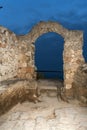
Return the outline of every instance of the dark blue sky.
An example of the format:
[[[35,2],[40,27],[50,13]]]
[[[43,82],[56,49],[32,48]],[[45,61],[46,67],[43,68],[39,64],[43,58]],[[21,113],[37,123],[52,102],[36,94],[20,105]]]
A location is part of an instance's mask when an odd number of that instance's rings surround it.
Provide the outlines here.
[[[0,0],[0,6],[2,6],[4,7],[0,9],[0,25],[1,25],[8,28],[12,31],[16,33],[17,35],[21,34],[25,34],[29,32],[34,25],[40,21],[48,21],[48,20],[52,21],[56,21],[60,23],[65,27],[69,29],[82,30],[84,31],[84,42],[83,53],[86,61],[87,63],[87,0],[42,0],[44,1],[40,0]],[[56,40],[54,41],[57,37],[57,36],[53,34],[53,36],[51,35],[49,33],[49,37],[51,37],[51,42],[52,40],[52,36],[53,38],[53,42],[49,44],[53,44]],[[44,35],[41,42],[45,41],[44,40],[44,39],[48,39]],[[52,54],[56,57],[55,54],[55,53]],[[36,46],[39,47],[39,45]],[[50,47],[52,45],[48,46]],[[62,48],[61,46],[60,48]],[[54,59],[56,60],[56,58]]]
[[[34,25],[38,22],[41,21],[49,21],[47,20],[57,21],[61,23],[66,27],[70,28],[71,29],[82,29],[87,27],[87,0],[43,0],[45,1],[37,0],[0,0],[0,5],[4,7],[1,9],[0,10],[0,25],[1,25],[5,26],[9,28],[13,31],[18,34],[21,34],[29,32],[29,31],[32,27]]]

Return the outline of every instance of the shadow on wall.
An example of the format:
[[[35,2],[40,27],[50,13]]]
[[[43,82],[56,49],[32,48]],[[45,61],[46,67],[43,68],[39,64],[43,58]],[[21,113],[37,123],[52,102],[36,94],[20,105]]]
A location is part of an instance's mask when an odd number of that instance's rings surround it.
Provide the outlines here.
[[[87,64],[85,64],[83,63],[82,65],[77,68],[77,71],[74,76],[73,87],[72,86],[73,92],[72,90],[74,98],[75,98],[79,100],[83,103],[86,103],[87,105]]]
[[[49,78],[55,79],[59,78],[57,79],[62,79],[63,81],[63,56],[64,44],[64,40],[62,36],[58,35],[59,34],[52,32],[48,32],[50,33],[46,33],[42,35],[36,40],[35,45],[35,65],[37,69],[37,73],[40,79],[41,78],[46,78],[50,79]]]

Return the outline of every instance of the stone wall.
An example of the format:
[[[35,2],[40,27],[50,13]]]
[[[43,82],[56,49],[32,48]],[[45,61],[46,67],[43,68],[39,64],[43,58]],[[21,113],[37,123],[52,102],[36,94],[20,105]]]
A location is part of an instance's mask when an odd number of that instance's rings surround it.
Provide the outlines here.
[[[82,45],[83,41],[83,36],[82,32],[78,31],[69,31],[66,35],[65,40],[64,55],[63,53],[64,59],[64,80],[65,78],[64,83],[66,88],[68,89],[72,88],[72,83],[74,82],[74,78],[76,74],[76,72],[81,65],[82,64],[84,63],[84,59],[82,53],[83,53],[82,49],[83,43]]]
[[[2,27],[0,27],[0,81],[3,81],[12,78],[28,79],[32,79],[36,78],[36,74],[35,70],[36,70],[34,58],[35,54],[35,46],[34,44],[37,38],[43,34],[49,32],[55,32],[59,34],[63,37],[65,42],[64,46],[63,59],[64,63],[63,67],[64,71],[64,85],[66,89],[68,89],[72,88],[72,85],[74,81],[74,78],[76,74],[77,70],[82,63],[84,63],[84,60],[82,54],[82,53],[83,33],[80,31],[71,31],[66,29],[56,22],[41,22],[32,28],[32,29],[29,34],[28,34],[24,36],[17,36],[13,33]]]
[[[1,27],[0,28],[0,81],[6,80],[13,77],[17,75],[18,65],[18,54],[19,56],[18,42],[17,38],[14,33],[11,32],[5,28]]]
[[[87,103],[87,64],[85,64],[87,63],[83,64],[80,66],[79,67],[76,72],[74,76],[74,80],[72,85],[73,91],[73,93],[74,97],[80,100],[85,103]]]

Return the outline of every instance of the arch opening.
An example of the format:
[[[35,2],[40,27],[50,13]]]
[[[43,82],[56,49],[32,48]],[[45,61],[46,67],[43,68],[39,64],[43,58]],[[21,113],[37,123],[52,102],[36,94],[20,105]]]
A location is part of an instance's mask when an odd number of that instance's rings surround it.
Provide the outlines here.
[[[62,36],[56,33],[52,32],[47,32],[49,33],[46,33],[37,38],[36,42],[35,43],[35,65],[37,69],[37,71],[36,69],[37,74],[36,76],[38,80],[38,78],[51,79],[59,79],[63,80],[64,79],[63,72],[63,56],[64,44],[64,40]]]

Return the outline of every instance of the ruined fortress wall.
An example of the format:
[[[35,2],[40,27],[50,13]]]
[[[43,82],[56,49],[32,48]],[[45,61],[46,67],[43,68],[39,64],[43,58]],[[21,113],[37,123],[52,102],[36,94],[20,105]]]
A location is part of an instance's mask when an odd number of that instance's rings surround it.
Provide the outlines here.
[[[6,80],[13,77],[17,75],[18,65],[18,57],[19,53],[18,46],[18,41],[14,33],[10,32],[10,31],[3,27],[0,27],[0,81]]]
[[[29,34],[28,34],[24,36],[17,36],[13,33],[11,32],[7,29],[3,27],[0,27],[0,81],[8,80],[8,79],[12,78],[29,79],[33,79],[36,77],[36,73],[35,70],[36,70],[34,58],[35,54],[35,46],[34,44],[37,38],[43,34],[49,32],[55,32],[59,34],[63,37],[65,42],[64,45],[63,57],[64,65],[63,63],[64,75],[64,86],[68,89],[72,88],[72,85],[74,81],[74,78],[76,74],[77,70],[82,63],[84,63],[84,59],[82,55],[82,49],[83,37],[83,33],[80,31],[70,31],[61,26],[59,23],[55,22],[41,22],[32,28],[32,29]]]

